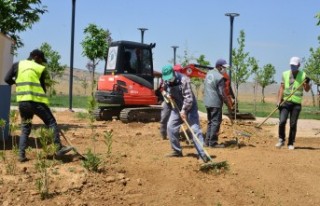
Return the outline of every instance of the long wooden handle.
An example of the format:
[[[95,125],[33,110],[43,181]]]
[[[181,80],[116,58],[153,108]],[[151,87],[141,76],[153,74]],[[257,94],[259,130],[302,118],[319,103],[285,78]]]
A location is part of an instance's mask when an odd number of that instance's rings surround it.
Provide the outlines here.
[[[76,148],[77,147],[74,147],[70,140],[66,137],[64,133],[60,130],[59,132],[60,134],[66,141],[72,148],[73,146],[73,149],[75,152],[76,153],[82,157],[84,159],[88,159],[86,157],[79,152]]]
[[[207,157],[208,157],[211,162],[212,160],[212,158],[211,157],[205,149],[199,139],[196,135],[191,127],[187,121],[187,120],[181,117],[181,118],[185,124],[192,134],[194,138],[193,139],[197,142],[197,146],[198,144],[204,152]],[[169,100],[172,106],[172,108],[175,108],[180,112],[179,108],[177,106],[175,101],[171,98],[169,98]],[[195,146],[197,147],[196,144]]]

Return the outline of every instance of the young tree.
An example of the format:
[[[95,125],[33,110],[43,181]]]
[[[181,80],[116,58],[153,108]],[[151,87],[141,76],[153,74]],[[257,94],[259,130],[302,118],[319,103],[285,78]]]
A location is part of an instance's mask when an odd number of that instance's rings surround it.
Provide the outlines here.
[[[105,59],[111,38],[111,34],[108,30],[104,30],[96,25],[94,24],[89,24],[84,30],[85,37],[81,44],[83,48],[83,52],[82,55],[87,57],[90,61],[92,73],[92,80],[91,78],[92,84],[92,93],[93,93],[95,82],[95,78],[94,76],[96,67],[100,61],[101,60],[105,60]]]
[[[241,29],[240,34],[240,35],[237,41],[239,45],[238,49],[234,48],[232,51],[232,57],[233,59],[231,73],[232,71],[232,80],[234,83],[236,87],[236,99],[237,97],[238,89],[240,85],[241,84],[246,82],[247,80],[251,75],[253,73],[257,70],[257,62],[254,58],[249,56],[249,52],[245,52],[244,50],[245,46],[245,32]]]
[[[21,47],[24,45],[19,35],[18,34],[22,32],[32,28],[32,25],[40,20],[40,16],[47,12],[47,7],[42,5],[41,0],[0,0],[0,32],[12,38],[15,42],[14,48],[16,49]]]
[[[317,18],[318,19],[317,26],[320,26],[320,12],[316,14],[315,18]]]
[[[88,83],[87,78],[84,74],[80,79],[80,81],[81,85],[84,90],[84,95],[86,95],[86,91],[88,87]]]
[[[194,86],[195,86],[196,94],[197,99],[198,99],[200,88],[203,83],[204,80],[200,78],[194,77],[195,78],[191,78],[191,81]],[[198,59],[196,59],[198,65],[199,64],[203,66],[207,66],[210,65],[210,62],[206,60],[205,59],[205,55],[201,54],[203,55],[200,55]]]
[[[320,47],[316,48],[310,48],[310,56],[306,61],[304,70],[309,78],[317,85],[317,92],[319,96],[320,94]],[[319,105],[319,109],[320,107],[320,96],[318,101]],[[320,45],[320,35],[318,38]],[[314,98],[314,94],[312,93],[313,94],[313,98]]]
[[[276,82],[274,80],[274,76],[276,72],[276,71],[273,65],[272,64],[268,64],[262,67],[263,68],[258,68],[258,69],[255,73],[256,75],[255,80],[262,88],[262,97],[261,102],[264,103],[265,103],[265,97],[264,90],[265,92],[265,87]]]
[[[44,53],[46,57],[47,61],[46,67],[48,71],[50,78],[50,80],[48,84],[49,95],[52,96],[52,95],[56,95],[56,90],[55,92],[54,86],[58,83],[57,79],[62,77],[63,74],[67,65],[61,65],[59,62],[61,58],[60,54],[56,51],[53,50],[51,46],[47,43],[43,43],[40,47],[40,51],[41,49]]]

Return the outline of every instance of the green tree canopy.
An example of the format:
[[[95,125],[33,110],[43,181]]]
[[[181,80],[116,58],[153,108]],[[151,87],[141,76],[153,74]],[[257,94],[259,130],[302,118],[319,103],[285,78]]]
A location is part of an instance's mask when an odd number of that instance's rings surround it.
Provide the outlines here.
[[[48,85],[49,89],[49,94],[50,96],[55,95],[56,91],[55,93],[54,84],[55,86],[58,82],[57,79],[62,77],[63,74],[67,65],[61,65],[59,62],[61,58],[61,56],[58,52],[53,50],[51,46],[47,43],[46,42],[41,45],[40,50],[42,50],[44,53],[46,57],[47,61],[46,68],[50,77],[50,81]]]
[[[32,25],[40,20],[40,15],[45,14],[43,13],[47,12],[46,6],[42,6],[41,0],[0,0],[0,32],[12,38],[15,42],[15,49],[22,47],[24,45],[18,33],[25,31],[28,29],[32,28]]]
[[[264,93],[265,87],[266,87],[271,84],[275,83],[274,78],[274,76],[276,72],[275,68],[272,64],[268,64],[262,67],[263,68],[258,68],[257,71],[255,71],[256,76],[255,79],[258,84],[262,87],[262,98],[261,100],[264,104],[265,100],[265,96]]]
[[[245,32],[241,29],[239,38],[237,40],[239,47],[236,49],[235,47],[232,51],[232,56],[233,60],[232,64],[233,64],[231,69],[232,73],[232,80],[235,84],[238,91],[238,89],[240,84],[245,83],[247,80],[251,75],[251,74],[257,70],[257,64],[256,60],[252,57],[249,56],[249,52],[245,52],[244,47],[245,49]]]
[[[111,34],[109,30],[105,30],[101,28],[94,24],[89,24],[84,30],[85,37],[81,44],[83,48],[83,50],[82,55],[87,57],[90,61],[87,67],[89,66],[92,72],[92,91],[93,93],[95,79],[94,77],[95,73],[95,69],[100,60],[105,60],[109,46],[109,44],[112,40],[111,38]]]

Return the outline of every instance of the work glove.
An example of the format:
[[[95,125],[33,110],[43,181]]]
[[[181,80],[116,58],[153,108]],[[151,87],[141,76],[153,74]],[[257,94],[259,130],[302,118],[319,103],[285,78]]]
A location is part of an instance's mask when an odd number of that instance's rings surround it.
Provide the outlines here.
[[[171,97],[169,93],[163,90],[161,93],[164,98],[165,102],[168,103],[169,103],[169,100]]]
[[[307,78],[306,76],[305,81],[308,85],[311,79],[308,77]]]
[[[280,111],[282,106],[281,105],[282,101],[278,101],[276,105],[276,106]]]

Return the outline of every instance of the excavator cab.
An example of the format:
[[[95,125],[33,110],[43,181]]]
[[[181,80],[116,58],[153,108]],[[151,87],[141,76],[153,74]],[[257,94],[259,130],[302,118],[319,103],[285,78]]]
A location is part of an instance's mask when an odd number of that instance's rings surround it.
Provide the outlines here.
[[[120,118],[123,122],[134,121],[158,121],[160,118],[160,114],[157,114],[159,108],[150,106],[158,104],[158,98],[155,94],[154,85],[154,77],[152,51],[156,44],[146,44],[128,41],[117,41],[111,43],[108,52],[107,61],[104,73],[99,79],[97,85],[97,90],[95,94],[95,98],[99,104],[99,108],[95,113],[96,120],[110,120],[114,118]],[[145,112],[151,112],[146,116]]]

